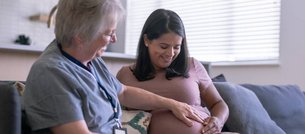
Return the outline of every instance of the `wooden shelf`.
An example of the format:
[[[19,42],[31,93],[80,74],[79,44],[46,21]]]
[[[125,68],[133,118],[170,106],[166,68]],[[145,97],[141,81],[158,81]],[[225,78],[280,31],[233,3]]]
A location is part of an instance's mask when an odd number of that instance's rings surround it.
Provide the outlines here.
[[[17,51],[21,51],[36,52],[41,52],[46,48],[42,47],[38,47],[25,45],[9,44],[11,45],[0,45],[0,49],[7,50]]]
[[[0,50],[18,51],[31,52],[35,52],[42,53],[45,48],[46,47],[39,47],[23,45],[12,44],[10,45],[0,45]],[[105,52],[102,57],[109,58],[123,59],[130,60],[134,60],[135,58],[135,56],[134,55],[130,55],[122,53],[114,52]]]

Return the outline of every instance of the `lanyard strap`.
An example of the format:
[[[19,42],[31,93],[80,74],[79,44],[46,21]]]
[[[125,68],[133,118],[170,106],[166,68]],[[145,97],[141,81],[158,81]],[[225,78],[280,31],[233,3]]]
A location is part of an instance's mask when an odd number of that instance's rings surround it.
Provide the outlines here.
[[[106,95],[107,98],[111,104],[112,107],[115,115],[115,116],[113,117],[118,118],[118,113],[116,105],[115,107],[115,102],[108,92],[104,87],[103,85],[102,87],[102,85],[98,80],[97,84],[98,82],[99,87],[103,90]]]
[[[93,75],[96,79],[99,86],[103,91],[106,95],[106,96],[112,107],[114,112],[114,118],[118,120],[119,116],[118,118],[118,109],[117,109],[115,100],[113,98],[102,84],[102,83],[99,77],[98,77],[96,69],[92,66],[90,65],[92,64],[89,64],[92,69],[92,73]]]
[[[114,112],[114,119],[116,122],[118,128],[122,128],[122,126],[119,120],[118,114],[118,110],[115,104],[116,104],[114,99],[111,96],[104,86],[103,86],[99,77],[98,77],[96,69],[90,64],[88,64],[90,68],[92,68],[93,71],[92,72],[93,75],[96,79],[99,86],[103,91],[106,95],[107,98],[111,104],[112,107]]]

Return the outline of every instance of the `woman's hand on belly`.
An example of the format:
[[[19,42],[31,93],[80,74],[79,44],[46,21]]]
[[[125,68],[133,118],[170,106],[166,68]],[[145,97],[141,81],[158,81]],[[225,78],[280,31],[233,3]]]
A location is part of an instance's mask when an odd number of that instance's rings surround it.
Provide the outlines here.
[[[202,123],[203,123],[204,118],[202,118],[196,109],[190,105],[189,105],[185,103],[180,102],[176,102],[175,104],[174,102],[175,106],[173,106],[169,109],[173,112],[171,113],[177,117],[175,118],[177,118],[186,124],[186,125],[191,126],[192,126],[194,121],[196,121]]]
[[[201,134],[203,129],[203,125],[202,123],[191,119],[191,120],[193,123],[193,125],[191,126],[186,125],[186,124],[175,116],[171,111],[167,110],[163,110],[161,111],[153,111],[152,114],[152,118],[151,122],[149,126],[149,134]],[[210,116],[204,113],[200,113],[200,114],[202,118],[206,118]]]
[[[216,117],[212,116],[210,117],[209,117],[204,120],[202,132],[204,134],[220,134],[221,132],[222,126],[223,126],[219,119]]]

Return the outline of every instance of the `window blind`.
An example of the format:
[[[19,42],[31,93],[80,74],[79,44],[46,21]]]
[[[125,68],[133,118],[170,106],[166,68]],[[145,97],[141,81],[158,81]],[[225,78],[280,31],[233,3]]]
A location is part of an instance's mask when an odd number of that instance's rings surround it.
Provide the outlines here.
[[[279,57],[279,36],[280,14],[280,0],[194,0],[190,1],[184,0],[128,0],[127,3],[126,39],[125,44],[126,44],[125,53],[135,55],[137,50],[137,45],[141,30],[146,19],[153,10],[160,8],[169,9],[175,11],[182,19],[185,26],[188,46],[191,56],[201,61],[220,62],[260,61],[277,61]]]

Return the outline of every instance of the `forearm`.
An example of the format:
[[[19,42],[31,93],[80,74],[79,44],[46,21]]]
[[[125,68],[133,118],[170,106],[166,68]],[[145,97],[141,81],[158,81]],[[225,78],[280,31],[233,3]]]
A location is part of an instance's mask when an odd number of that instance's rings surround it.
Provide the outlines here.
[[[224,123],[225,123],[227,119],[229,114],[229,110],[226,103],[223,100],[219,100],[217,103],[210,108],[211,116],[217,117],[222,125],[224,125]]]
[[[171,105],[172,107],[176,102],[174,100],[157,95],[147,91],[143,89],[138,88],[134,87],[127,86],[126,85],[124,90],[119,96],[120,103],[124,105],[125,106],[132,108],[147,110],[158,109],[171,109]]]
[[[167,109],[171,111],[176,117],[185,123],[189,126],[193,126],[193,121],[201,122],[202,123],[203,121],[194,111],[192,107],[185,103],[179,102],[172,99],[167,98],[154,94],[143,89],[133,87],[125,86],[125,87],[119,95],[119,99],[121,104],[128,107],[145,110],[162,109]]]
[[[229,110],[227,105],[220,95],[217,90],[213,84],[212,84],[204,91],[206,92],[202,92],[201,97],[203,98],[203,102],[205,102],[205,103],[208,108],[210,112],[212,117],[216,117],[219,123],[221,123],[223,126],[227,119],[229,114]]]

